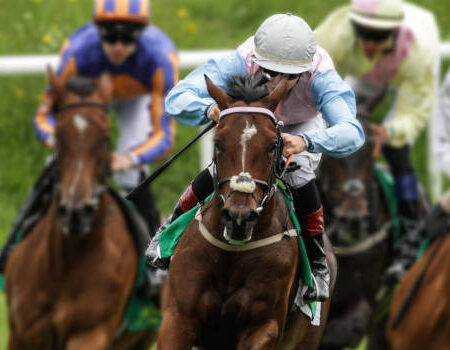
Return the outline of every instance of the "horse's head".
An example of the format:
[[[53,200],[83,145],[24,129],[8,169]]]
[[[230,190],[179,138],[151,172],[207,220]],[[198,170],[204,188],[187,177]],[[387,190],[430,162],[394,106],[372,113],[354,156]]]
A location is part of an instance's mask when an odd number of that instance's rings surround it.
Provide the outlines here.
[[[354,235],[358,235],[365,230],[363,226],[368,224],[370,216],[370,198],[373,193],[371,187],[374,171],[375,158],[374,156],[375,136],[368,123],[361,121],[366,134],[366,143],[362,148],[353,154],[345,158],[340,159],[324,156],[320,169],[320,180],[322,195],[327,211],[327,216],[331,216],[339,226],[339,229],[345,228],[345,233],[350,234],[349,239],[355,239]]]
[[[104,75],[97,82],[86,78],[76,77],[64,84],[52,71],[49,71],[49,80],[54,98],[53,110],[57,113],[55,133],[55,145],[56,167],[58,182],[55,193],[58,199],[58,212],[64,233],[72,235],[81,235],[89,232],[94,221],[94,217],[98,207],[100,198],[106,187],[107,177],[111,174],[110,163],[110,125],[106,110],[112,96],[112,85],[108,76]]]
[[[216,131],[215,139],[216,191],[223,203],[221,218],[225,227],[224,238],[232,243],[240,244],[251,239],[252,232],[261,211],[273,194],[277,164],[280,160],[282,144],[273,112],[281,99],[285,96],[289,89],[287,80],[282,80],[270,94],[264,84],[251,76],[233,78],[227,94],[205,77],[209,94],[217,103],[222,113]]]

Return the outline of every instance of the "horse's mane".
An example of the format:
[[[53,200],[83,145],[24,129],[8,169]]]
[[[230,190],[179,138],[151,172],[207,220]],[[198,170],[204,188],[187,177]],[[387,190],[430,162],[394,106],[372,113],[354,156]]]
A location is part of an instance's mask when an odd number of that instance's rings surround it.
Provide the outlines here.
[[[93,79],[84,77],[76,76],[75,76],[66,83],[65,87],[74,93],[82,97],[87,97],[93,94],[93,93],[96,89],[97,88]]]
[[[263,79],[254,77],[253,75],[237,75],[232,77],[228,87],[227,94],[231,97],[237,100],[242,100],[248,104],[259,100],[270,94],[268,90]]]

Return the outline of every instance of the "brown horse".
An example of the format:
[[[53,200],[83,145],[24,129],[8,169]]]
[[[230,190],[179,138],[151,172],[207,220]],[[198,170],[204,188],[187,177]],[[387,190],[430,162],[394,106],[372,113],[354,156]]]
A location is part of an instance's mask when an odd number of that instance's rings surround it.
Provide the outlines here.
[[[282,80],[271,94],[262,98],[258,93],[258,85],[247,76],[241,97],[232,98],[206,78],[208,90],[222,111],[222,116],[218,124],[215,137],[216,189],[212,199],[197,212],[196,219],[191,222],[183,234],[172,258],[166,292],[164,296],[163,319],[158,338],[158,349],[180,350],[198,346],[204,349],[315,349],[320,340],[328,309],[326,304],[322,309],[322,327],[312,327],[308,318],[298,311],[287,325],[287,316],[296,291],[299,252],[296,238],[287,234],[294,232],[288,208],[280,192],[275,189],[275,172],[280,154],[280,141],[272,112],[288,91],[287,80]],[[333,282],[335,276],[336,266],[331,253],[329,261]],[[265,240],[273,238],[275,243],[271,244]]]
[[[10,331],[9,350],[36,349],[111,349],[146,349],[155,337],[154,332],[124,333],[117,340],[115,337],[136,278],[137,270],[137,260],[136,249],[123,214],[118,204],[107,190],[106,182],[110,172],[110,125],[106,110],[112,95],[112,84],[107,76],[102,76],[97,85],[92,81],[77,77],[65,84],[49,71],[50,85],[55,96],[54,110],[58,112],[55,136],[56,176],[57,180],[51,203],[44,216],[11,254],[5,269],[6,291]]]
[[[434,350],[443,350],[450,349],[450,234],[439,238],[427,249],[423,257],[408,270],[395,292],[391,306],[387,330],[387,334],[392,350],[417,350],[421,349]],[[419,278],[421,282],[415,289],[416,293],[412,292],[413,286]],[[410,301],[408,306],[404,308],[405,302],[414,293],[414,297]],[[403,317],[396,320],[402,308]]]
[[[334,247],[339,269],[326,331],[320,349],[325,350],[335,350],[357,346],[368,332],[371,332],[369,349],[385,349],[384,324],[374,323],[374,311],[376,307],[376,296],[382,284],[382,277],[387,258],[389,239],[392,226],[392,220],[386,197],[383,193],[380,183],[375,176],[374,135],[369,124],[361,120],[366,136],[366,144],[351,156],[339,159],[324,156],[319,171],[319,186],[324,205],[327,233]],[[381,339],[376,333],[382,334]]]

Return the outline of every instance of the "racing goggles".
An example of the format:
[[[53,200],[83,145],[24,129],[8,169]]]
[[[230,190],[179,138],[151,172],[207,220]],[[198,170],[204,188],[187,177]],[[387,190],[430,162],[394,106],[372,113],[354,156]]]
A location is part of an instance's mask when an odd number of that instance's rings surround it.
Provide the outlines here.
[[[353,23],[353,27],[355,31],[357,37],[358,37],[364,41],[370,41],[378,43],[388,40],[394,34],[395,30],[379,30],[363,27]]]
[[[287,78],[288,80],[292,80],[297,78],[300,77],[301,73],[299,74],[292,74],[282,73],[266,69],[267,68],[263,68],[262,70],[262,74],[264,78],[268,81],[277,76],[281,74],[281,75],[283,78]]]
[[[114,44],[120,42],[126,45],[130,45],[137,42],[144,28],[144,26],[140,24],[132,23],[115,22],[109,23],[98,23],[99,32],[102,42],[105,42],[109,44]]]

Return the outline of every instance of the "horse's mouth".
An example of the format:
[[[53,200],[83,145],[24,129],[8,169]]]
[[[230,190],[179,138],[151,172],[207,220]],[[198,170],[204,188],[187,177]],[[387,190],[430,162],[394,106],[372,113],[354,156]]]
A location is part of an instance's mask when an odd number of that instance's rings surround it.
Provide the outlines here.
[[[224,239],[229,243],[235,245],[241,245],[251,240],[253,231],[253,226],[250,228],[244,229],[246,228],[235,228],[235,229],[225,226],[223,234]]]

